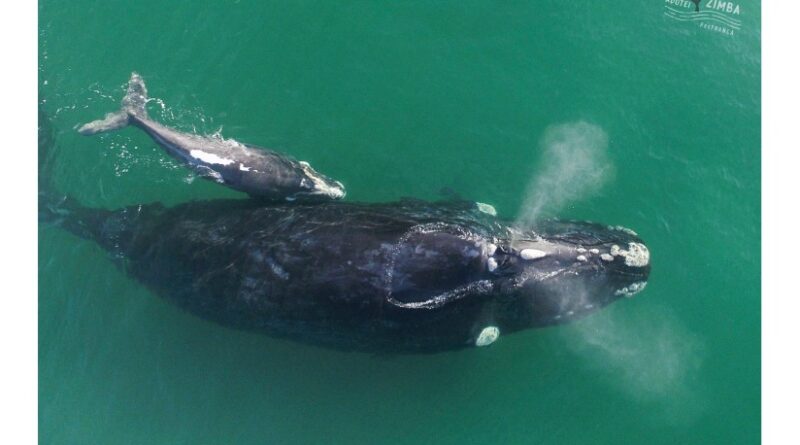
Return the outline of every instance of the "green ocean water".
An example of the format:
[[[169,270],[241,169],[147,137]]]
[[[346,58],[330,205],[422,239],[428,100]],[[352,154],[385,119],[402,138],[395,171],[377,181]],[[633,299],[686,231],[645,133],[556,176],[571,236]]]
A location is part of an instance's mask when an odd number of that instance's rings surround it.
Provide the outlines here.
[[[332,351],[221,327],[188,314],[156,297],[115,267],[99,247],[53,226],[39,226],[39,431],[42,444],[478,443],[597,444],[756,443],[760,430],[760,3],[740,3],[740,28],[731,36],[664,14],[675,3],[472,1],[421,2],[227,1],[41,1],[39,5],[40,110],[53,131],[54,183],[89,206],[108,208],[158,201],[168,204],[241,195],[192,176],[134,128],[92,138],[81,137],[73,128],[115,109],[132,70],[144,76],[153,100],[148,109],[155,119],[189,132],[216,133],[292,154],[346,184],[350,201],[389,201],[408,196],[435,200],[444,186],[466,198],[493,204],[502,218],[516,219],[530,202],[529,184],[548,169],[540,140],[552,125],[588,121],[608,134],[607,154],[615,169],[601,189],[576,196],[557,210],[557,216],[633,227],[646,241],[652,253],[652,271],[646,291],[572,325],[502,336],[492,347],[431,355],[382,356]]]

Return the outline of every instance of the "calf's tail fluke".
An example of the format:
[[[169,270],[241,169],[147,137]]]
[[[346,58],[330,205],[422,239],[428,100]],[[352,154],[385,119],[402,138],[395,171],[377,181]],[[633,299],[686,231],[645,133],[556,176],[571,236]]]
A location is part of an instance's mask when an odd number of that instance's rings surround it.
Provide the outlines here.
[[[90,135],[116,130],[124,127],[129,124],[131,116],[142,118],[146,118],[147,114],[145,106],[148,99],[148,96],[145,84],[141,76],[137,73],[133,72],[127,86],[127,91],[121,102],[121,109],[115,112],[109,113],[102,119],[96,120],[83,125],[78,130],[81,134]]]

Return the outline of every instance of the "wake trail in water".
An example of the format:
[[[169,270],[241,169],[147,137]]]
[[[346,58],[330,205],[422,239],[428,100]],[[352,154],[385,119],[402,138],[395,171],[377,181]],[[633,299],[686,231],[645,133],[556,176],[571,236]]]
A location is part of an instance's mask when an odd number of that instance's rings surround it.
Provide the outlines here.
[[[529,185],[519,213],[517,223],[525,227],[530,227],[543,217],[550,216],[570,203],[597,193],[600,189],[613,175],[613,166],[607,157],[608,137],[604,130],[599,126],[582,121],[549,126],[540,142],[542,153],[539,171]]]

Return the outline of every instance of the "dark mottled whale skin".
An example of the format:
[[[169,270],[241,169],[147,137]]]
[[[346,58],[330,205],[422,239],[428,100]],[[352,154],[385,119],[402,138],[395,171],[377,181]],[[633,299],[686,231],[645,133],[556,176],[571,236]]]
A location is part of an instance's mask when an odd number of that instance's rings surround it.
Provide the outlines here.
[[[315,205],[287,204],[268,206],[253,200],[207,201],[187,203],[168,208],[158,204],[136,206],[113,211],[84,208],[69,198],[47,207],[63,227],[102,246],[130,275],[158,294],[201,317],[229,326],[338,349],[383,352],[432,352],[491,344],[501,334],[567,322],[584,316],[643,288],[649,273],[649,255],[641,240],[629,231],[585,223],[550,221],[534,231],[524,231],[483,212],[473,202],[427,202],[412,200],[380,204],[329,202]]]
[[[184,163],[202,176],[253,196],[269,200],[292,201],[296,200],[309,201],[340,199],[345,196],[344,185],[317,172],[306,162],[296,160],[292,157],[263,148],[241,143],[232,139],[224,139],[219,136],[203,136],[176,131],[150,119],[145,108],[148,97],[144,82],[138,74],[133,73],[119,111],[109,114],[103,119],[91,122],[80,127],[78,131],[86,136],[114,130],[132,125],[144,131],[173,157]]]

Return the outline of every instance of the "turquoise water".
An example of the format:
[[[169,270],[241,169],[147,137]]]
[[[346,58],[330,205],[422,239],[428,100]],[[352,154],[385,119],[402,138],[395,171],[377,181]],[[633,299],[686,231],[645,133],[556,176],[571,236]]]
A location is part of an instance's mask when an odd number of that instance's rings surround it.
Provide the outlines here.
[[[646,291],[573,325],[507,335],[488,348],[430,355],[379,356],[332,351],[223,328],[187,314],[156,297],[115,267],[99,247],[50,225],[39,228],[39,430],[42,443],[648,443],[754,443],[760,434],[760,4],[741,4],[740,27],[732,36],[664,15],[668,3],[560,2],[432,2],[102,1],[40,1],[40,107],[54,130],[55,184],[88,205],[108,208],[157,201],[168,204],[241,195],[190,175],[134,128],[87,139],[72,128],[115,109],[131,70],[142,73],[154,98],[150,115],[180,129],[209,134],[222,128],[223,135],[289,153],[346,184],[351,201],[386,201],[408,196],[435,200],[444,186],[464,197],[493,204],[502,217],[513,219],[526,212],[537,176],[554,173],[539,141],[552,125],[589,121],[608,135],[606,155],[614,167],[597,192],[583,191],[555,210],[559,216],[631,226],[649,243],[653,270]]]

